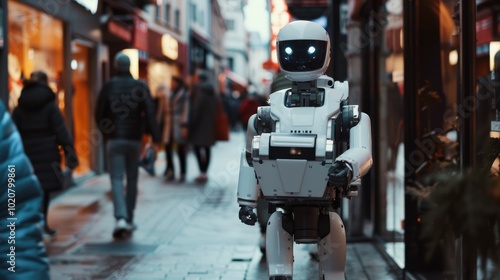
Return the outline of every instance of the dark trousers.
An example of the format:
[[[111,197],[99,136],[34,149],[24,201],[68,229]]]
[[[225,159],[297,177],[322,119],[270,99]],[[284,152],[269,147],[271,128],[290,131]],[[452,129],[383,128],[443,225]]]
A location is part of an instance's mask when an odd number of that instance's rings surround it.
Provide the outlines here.
[[[194,146],[194,149],[195,155],[197,159],[200,171],[200,172],[205,173],[207,172],[210,160],[210,146]]]
[[[136,205],[139,161],[139,157],[141,146],[141,141],[123,140],[116,140],[109,140],[107,144],[107,152],[109,163],[109,170],[111,181],[113,196],[114,214],[116,219],[123,218],[132,223],[134,211]],[[126,193],[124,193],[124,175],[126,175]]]
[[[165,151],[167,163],[166,169],[164,175],[167,175],[167,172],[170,171],[174,174],[175,168],[174,169],[173,154],[173,139],[171,138],[169,142],[165,144]],[[177,143],[177,152],[179,160],[180,168],[180,175],[185,175],[186,173],[186,145]]]

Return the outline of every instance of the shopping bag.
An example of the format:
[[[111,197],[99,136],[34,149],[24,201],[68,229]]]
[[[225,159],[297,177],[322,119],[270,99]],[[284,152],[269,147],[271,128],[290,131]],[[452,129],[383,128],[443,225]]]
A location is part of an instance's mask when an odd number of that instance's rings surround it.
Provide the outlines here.
[[[229,131],[230,133],[229,120],[227,115],[224,111],[222,105],[222,101],[218,100],[216,109],[215,122],[215,141],[228,141],[229,139]]]
[[[154,162],[155,160],[155,151],[153,147],[150,143],[149,143],[144,146],[144,149],[141,156],[141,157],[139,161],[139,165],[143,168],[144,168],[146,172],[152,176],[156,175],[155,174]]]

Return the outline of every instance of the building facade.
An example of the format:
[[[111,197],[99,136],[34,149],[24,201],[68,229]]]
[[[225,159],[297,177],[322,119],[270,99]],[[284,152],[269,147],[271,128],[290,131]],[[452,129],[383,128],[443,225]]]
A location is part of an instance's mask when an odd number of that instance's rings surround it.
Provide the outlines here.
[[[155,5],[148,5],[142,13],[148,27],[148,47],[147,80],[154,97],[156,90],[160,85],[164,85],[170,88],[170,83],[173,76],[181,77],[187,81],[189,68],[188,55],[188,35],[189,31],[187,21],[187,16],[188,6],[185,1],[175,0],[168,0],[164,1],[160,1]]]
[[[249,69],[249,32],[246,30],[244,22],[244,13],[243,9],[247,1],[243,0],[219,0],[223,16],[227,27],[227,31],[224,37],[224,45],[226,56],[226,73],[228,80],[227,82],[228,92],[236,91],[243,93],[248,85]]]

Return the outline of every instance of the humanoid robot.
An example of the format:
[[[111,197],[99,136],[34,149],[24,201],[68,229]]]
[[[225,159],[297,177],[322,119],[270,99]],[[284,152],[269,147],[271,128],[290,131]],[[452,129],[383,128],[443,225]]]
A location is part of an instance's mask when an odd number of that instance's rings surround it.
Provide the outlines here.
[[[261,106],[249,120],[247,132],[246,149],[242,152],[238,188],[239,218],[245,224],[254,225],[258,218],[253,210],[260,195],[276,209],[269,219],[266,232],[266,256],[268,267],[269,279],[293,279],[293,242],[306,244],[317,243],[319,256],[319,279],[344,279],[346,256],[346,240],[344,226],[340,217],[336,212],[340,205],[340,198],[357,196],[358,179],[369,171],[372,165],[370,117],[362,112],[354,105],[347,105],[348,93],[348,82],[338,82],[324,75],[330,61],[330,39],[325,29],[318,24],[307,21],[294,21],[283,27],[277,36],[277,52],[280,67],[293,86],[270,94],[269,106]]]

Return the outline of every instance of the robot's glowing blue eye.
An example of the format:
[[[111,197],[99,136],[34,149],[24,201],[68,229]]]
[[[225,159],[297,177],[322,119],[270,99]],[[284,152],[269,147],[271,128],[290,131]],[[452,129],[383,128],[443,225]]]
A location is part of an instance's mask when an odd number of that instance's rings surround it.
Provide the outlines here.
[[[315,53],[316,49],[315,47],[311,46],[308,48],[308,53],[311,54]]]
[[[291,55],[293,52],[292,48],[288,47],[287,48],[286,46],[285,51],[288,55]]]

